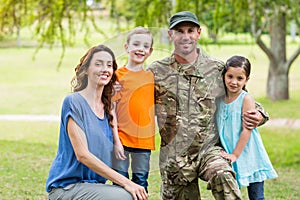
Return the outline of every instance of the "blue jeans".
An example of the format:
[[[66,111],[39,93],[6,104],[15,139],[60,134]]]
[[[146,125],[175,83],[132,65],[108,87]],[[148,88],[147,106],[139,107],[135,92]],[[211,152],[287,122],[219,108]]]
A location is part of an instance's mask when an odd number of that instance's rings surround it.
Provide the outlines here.
[[[247,188],[248,192],[248,196],[250,200],[262,200],[266,199],[264,197],[264,181],[260,182],[250,183],[248,187]]]
[[[132,178],[131,180],[137,184],[144,187],[147,192],[148,192],[147,188],[148,184],[147,180],[148,178],[150,167],[150,160],[151,150],[143,149],[132,148],[126,147],[124,145],[124,153],[127,158],[126,160],[120,160],[114,159],[113,164],[113,169],[117,171],[119,173],[128,178],[129,178],[129,172],[128,174],[129,164],[130,163],[129,159],[131,156],[131,164]]]

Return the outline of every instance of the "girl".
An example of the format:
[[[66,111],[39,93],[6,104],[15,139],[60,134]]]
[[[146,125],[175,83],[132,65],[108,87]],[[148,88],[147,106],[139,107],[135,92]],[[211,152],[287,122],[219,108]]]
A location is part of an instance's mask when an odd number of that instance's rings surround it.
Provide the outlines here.
[[[112,129],[114,121],[113,116],[111,112],[112,106],[111,98],[113,93],[113,85],[116,80],[116,73],[117,66],[113,52],[107,47],[103,45],[99,45],[91,48],[81,59],[75,70],[76,74],[72,81],[72,84],[74,92],[65,98],[62,107],[59,142],[57,154],[52,164],[46,184],[46,189],[49,194],[49,200],[60,199],[97,199],[111,200],[124,199],[128,200],[147,199],[147,194],[144,188],[138,185],[111,169],[112,161],[113,139]],[[105,185],[107,178],[121,186]]]
[[[248,93],[245,87],[249,79],[251,66],[249,61],[247,58],[240,56],[234,56],[227,60],[224,70],[222,74],[226,92],[226,95],[217,100],[217,108],[216,119],[221,142],[226,152],[221,152],[221,155],[232,162],[233,168],[236,173],[236,177],[240,188],[247,186],[248,192],[248,196],[250,200],[260,200],[264,199],[264,180],[278,177],[269,159],[261,138],[257,129],[255,128],[251,130],[244,127],[242,120],[242,113],[255,108],[255,102],[252,96]]]

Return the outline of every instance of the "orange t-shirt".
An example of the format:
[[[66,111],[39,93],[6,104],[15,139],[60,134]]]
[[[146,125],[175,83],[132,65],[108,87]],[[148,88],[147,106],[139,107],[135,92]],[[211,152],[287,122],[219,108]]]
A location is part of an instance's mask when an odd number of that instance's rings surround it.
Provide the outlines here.
[[[114,95],[113,100],[117,102],[116,111],[118,123],[118,131],[120,139],[123,145],[127,147],[136,148],[155,150],[155,121],[154,98],[154,74],[150,71],[144,71],[144,70],[135,72],[128,70],[125,66],[120,68],[116,72],[119,81],[122,86],[122,89]]]

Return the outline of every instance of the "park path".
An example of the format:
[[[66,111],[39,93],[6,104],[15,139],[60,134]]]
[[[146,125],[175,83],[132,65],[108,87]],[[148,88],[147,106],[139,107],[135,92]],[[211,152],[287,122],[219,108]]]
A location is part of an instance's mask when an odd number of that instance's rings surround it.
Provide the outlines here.
[[[0,121],[44,121],[55,122],[59,122],[60,118],[60,116],[54,115],[0,115]],[[292,119],[274,118],[276,119],[271,119],[263,126],[274,127],[284,127],[291,128],[300,129],[300,119]]]

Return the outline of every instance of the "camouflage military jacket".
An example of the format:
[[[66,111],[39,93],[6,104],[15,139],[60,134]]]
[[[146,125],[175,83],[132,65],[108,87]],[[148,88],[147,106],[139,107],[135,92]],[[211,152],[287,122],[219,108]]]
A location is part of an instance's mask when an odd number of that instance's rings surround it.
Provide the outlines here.
[[[215,128],[214,115],[216,109],[215,102],[215,98],[225,93],[221,74],[224,67],[224,63],[203,53],[198,49],[199,56],[195,63],[183,65],[176,62],[173,55],[162,60],[154,62],[149,68],[154,74],[155,80],[155,90],[156,112],[159,130],[161,137],[161,158],[162,162],[166,162],[171,158],[176,160],[180,159],[192,159],[199,154],[201,147],[206,147],[214,145],[218,142],[219,137]]]

